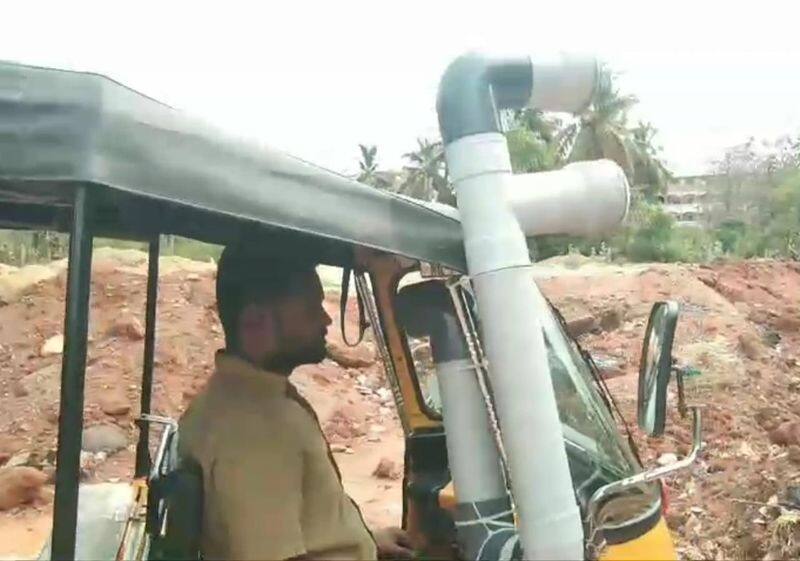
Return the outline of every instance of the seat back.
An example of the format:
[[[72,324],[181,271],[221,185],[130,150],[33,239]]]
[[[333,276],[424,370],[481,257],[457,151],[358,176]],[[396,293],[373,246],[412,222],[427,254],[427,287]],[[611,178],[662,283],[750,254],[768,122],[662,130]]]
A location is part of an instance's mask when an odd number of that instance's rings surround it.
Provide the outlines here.
[[[203,482],[202,471],[199,465],[189,460],[179,457],[177,451],[178,434],[175,430],[168,438],[165,453],[161,455],[161,465],[154,468],[149,484],[147,530],[151,538],[149,558],[154,561],[169,560],[196,560],[201,558],[200,544],[201,544],[203,508]]]

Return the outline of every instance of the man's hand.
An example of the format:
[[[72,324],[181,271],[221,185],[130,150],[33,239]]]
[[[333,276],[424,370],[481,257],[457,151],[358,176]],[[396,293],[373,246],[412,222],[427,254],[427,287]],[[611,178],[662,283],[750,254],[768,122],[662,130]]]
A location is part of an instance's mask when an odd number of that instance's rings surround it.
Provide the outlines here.
[[[415,554],[409,536],[405,531],[399,528],[384,528],[379,530],[373,531],[373,535],[377,548],[379,559],[415,559]]]

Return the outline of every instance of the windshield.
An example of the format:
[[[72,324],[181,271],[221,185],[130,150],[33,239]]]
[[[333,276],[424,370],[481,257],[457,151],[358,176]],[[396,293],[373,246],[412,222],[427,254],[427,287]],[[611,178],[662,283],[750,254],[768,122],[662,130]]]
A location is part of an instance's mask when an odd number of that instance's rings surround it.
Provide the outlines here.
[[[595,387],[590,368],[577,345],[566,333],[548,302],[537,291],[538,305],[537,314],[542,327],[553,384],[566,444],[574,484],[582,500],[586,500],[597,487],[636,473],[641,469],[627,445],[621,438],[611,414]],[[428,337],[415,338],[409,337],[409,346],[416,370],[421,393],[427,406],[436,414],[441,414],[441,405],[435,364],[432,356]],[[469,313],[480,331],[480,323],[474,304],[474,299],[468,288],[464,288]]]
[[[572,444],[600,459],[604,467],[619,477],[630,475],[639,469],[628,447],[621,439],[615,423],[595,387],[590,368],[576,344],[566,333],[547,302],[537,291],[537,296],[540,300],[539,318],[542,326],[553,384],[565,438]]]

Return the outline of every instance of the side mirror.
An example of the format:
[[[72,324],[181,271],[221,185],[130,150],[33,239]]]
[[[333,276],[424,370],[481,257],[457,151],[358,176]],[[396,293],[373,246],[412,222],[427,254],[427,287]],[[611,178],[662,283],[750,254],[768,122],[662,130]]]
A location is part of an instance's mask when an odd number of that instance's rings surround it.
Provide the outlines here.
[[[671,354],[679,310],[677,301],[657,302],[652,308],[645,336],[641,361],[638,388],[638,425],[651,436],[661,436],[665,429],[667,389],[672,371],[677,373],[679,408],[682,414],[691,410],[693,418],[693,441],[692,448],[687,456],[667,465],[663,465],[605,485],[600,487],[594,492],[587,505],[590,524],[600,525],[598,513],[606,498],[632,487],[659,479],[690,466],[697,458],[702,446],[701,407],[697,405],[687,406],[684,400],[682,378],[684,370],[673,368]]]
[[[656,302],[651,311],[643,344],[638,383],[638,400],[637,415],[638,425],[651,436],[661,436],[665,429],[667,390],[672,370],[672,350],[679,310],[677,302],[672,301]]]

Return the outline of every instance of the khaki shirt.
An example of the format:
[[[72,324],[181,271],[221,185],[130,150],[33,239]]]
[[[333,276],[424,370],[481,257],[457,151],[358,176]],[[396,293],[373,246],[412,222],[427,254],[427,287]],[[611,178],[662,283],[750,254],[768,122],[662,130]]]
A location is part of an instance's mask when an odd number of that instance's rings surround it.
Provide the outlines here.
[[[313,410],[284,376],[261,370],[238,358],[218,353],[216,371],[205,390],[195,400],[180,421],[179,446],[181,454],[192,458],[202,466],[204,485],[203,552],[206,559],[285,559],[303,555],[326,559],[376,559],[376,547],[357,507],[344,491],[339,473]]]

